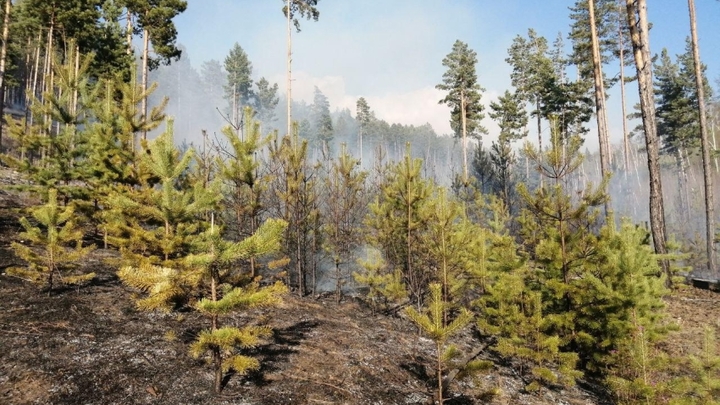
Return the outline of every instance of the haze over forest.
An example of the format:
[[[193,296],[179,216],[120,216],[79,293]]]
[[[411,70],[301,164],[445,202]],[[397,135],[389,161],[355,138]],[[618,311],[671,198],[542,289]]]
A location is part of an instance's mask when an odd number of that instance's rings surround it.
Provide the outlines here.
[[[312,103],[314,86],[318,86],[329,99],[332,110],[348,108],[354,113],[357,99],[364,96],[379,117],[391,123],[419,125],[429,123],[439,135],[451,134],[448,107],[437,103],[444,95],[434,87],[440,82],[444,69],[441,62],[456,39],[466,42],[478,53],[478,81],[486,90],[481,101],[487,105],[511,87],[510,74],[513,68],[505,62],[513,37],[524,36],[531,27],[551,43],[560,34],[564,40],[566,52],[570,54],[572,45],[568,37],[571,22],[568,9],[573,2],[558,0],[538,2],[519,0],[504,1],[368,0],[361,3],[349,1],[332,1],[324,5],[319,21],[302,25],[302,32],[294,37],[294,99]],[[245,50],[253,64],[253,79],[264,77],[280,86],[280,93],[285,94],[286,43],[284,18],[274,1],[189,0],[187,11],[177,17],[178,41],[185,49],[184,57],[199,73],[202,63],[212,59],[222,61],[236,42]],[[648,12],[653,25],[651,45],[653,53],[658,53],[666,46],[672,56],[684,52],[688,23],[686,6],[683,2],[659,0]],[[711,1],[697,1],[698,26],[703,62],[708,66],[707,75],[713,85],[720,75],[720,56],[711,45],[720,35],[720,28],[716,23],[718,3]],[[609,90],[609,116],[612,142],[619,143],[622,138],[619,86]],[[499,130],[493,120],[487,118],[482,122],[488,129],[487,142],[496,139]],[[629,107],[637,102],[637,87],[628,86]],[[597,150],[597,136],[587,136],[586,144],[592,151]],[[618,67],[613,63],[606,66],[608,77],[617,75]],[[571,76],[574,68],[568,67]]]
[[[717,405],[720,397],[720,317],[686,323],[677,313],[689,286],[720,287],[716,198],[720,190],[720,98],[712,84],[720,63],[714,44],[720,3],[631,0],[577,0],[573,2],[250,0],[208,2],[177,0],[4,0],[0,15],[0,165],[0,282],[9,312],[0,307],[0,325],[11,325],[14,338],[0,332],[0,344],[61,353],[45,369],[70,361],[72,371],[53,380],[33,384],[68,397],[80,391],[96,399],[97,372],[78,374],[82,361],[113,358],[112,370],[127,379],[109,388],[111,398],[158,397],[181,403],[189,397],[224,400],[227,387],[243,396],[315,399],[314,389],[298,392],[293,379],[333,390],[328,398],[374,403],[402,397],[409,403],[465,403],[561,397],[580,384],[585,403]],[[201,381],[174,392],[166,373],[145,371],[137,345],[157,350],[182,381]],[[32,373],[24,350],[0,367],[19,371],[0,381],[0,391],[13,396]],[[90,337],[93,355],[68,359],[65,345]],[[329,378],[322,362],[306,365],[298,353],[334,362],[343,380]],[[72,310],[74,299],[85,301],[82,312],[58,311],[54,299]],[[109,331],[106,322],[119,329],[131,317],[132,331]],[[375,320],[396,330],[390,336],[377,331]],[[681,338],[694,343],[688,348],[671,345]],[[316,340],[318,330],[338,348]],[[213,373],[187,375],[204,366]],[[328,304],[345,310],[327,315]],[[81,319],[48,323],[67,315]],[[41,302],[29,292],[48,293]],[[54,402],[47,393],[35,402]]]

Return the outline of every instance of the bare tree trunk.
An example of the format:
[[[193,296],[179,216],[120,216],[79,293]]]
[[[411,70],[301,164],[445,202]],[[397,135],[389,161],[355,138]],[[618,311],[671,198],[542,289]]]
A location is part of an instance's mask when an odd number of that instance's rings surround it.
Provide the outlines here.
[[[713,122],[711,126],[713,149],[713,150],[716,155],[718,151],[717,147],[715,129],[715,123]],[[718,159],[716,156],[714,159],[714,164],[716,172],[716,173],[720,173],[720,166],[718,163]]]
[[[148,64],[149,50],[149,32],[146,27],[143,32],[143,36],[142,79],[142,85],[143,93],[147,92],[148,86],[148,72],[149,68]],[[147,98],[144,93],[141,102],[141,113],[144,119],[148,118],[147,117]],[[143,128],[142,135],[142,139],[145,140],[147,139],[147,130]],[[134,150],[138,148],[139,144],[134,145]]]
[[[704,178],[705,198],[706,228],[707,256],[707,267],[709,274],[715,272],[715,258],[714,243],[715,233],[713,188],[710,164],[710,152],[707,129],[704,87],[702,77],[702,69],[699,51],[694,0],[688,0],[692,44],[699,109],[699,118],[701,134],[703,173]]]
[[[291,84],[291,76],[292,54],[291,29],[291,22],[292,14],[291,10],[292,0],[286,0],[287,4],[287,133],[289,137],[292,133],[292,122],[291,105],[292,101]]]
[[[3,24],[2,43],[0,51],[0,152],[3,152],[2,141],[2,136],[4,119],[5,97],[5,91],[6,83],[4,79],[5,78],[7,51],[7,45],[9,33],[9,22],[11,7],[11,0],[6,0],[5,8],[5,12]]]
[[[650,196],[649,200],[650,220],[655,252],[659,254],[666,254],[666,230],[662,189],[659,165],[659,157],[652,75],[652,62],[650,57],[649,40],[649,31],[646,0],[626,0],[626,6],[628,22],[630,29],[637,74],[642,118],[645,135],[648,163]],[[667,275],[666,283],[669,287],[673,284],[668,260],[661,260],[662,271]]]
[[[625,89],[624,58],[625,60],[624,46],[623,27],[619,19],[618,26],[618,42],[620,66],[620,80],[621,102],[622,118],[623,140],[624,169],[626,182],[629,175],[630,168],[629,147],[629,136],[627,128],[627,121],[626,102]],[[620,18],[622,15],[621,2],[619,4],[620,8],[618,11]]]
[[[542,166],[542,135],[541,137],[542,130],[541,125],[540,106],[540,102],[539,97],[536,97],[537,124],[538,144],[538,150],[540,153],[538,154],[539,158],[538,165],[539,170]],[[538,175],[539,179],[539,183],[540,187],[543,187],[544,180],[542,175]]]
[[[463,184],[467,186],[468,180],[468,175],[467,152],[467,126],[466,107],[464,91],[461,90],[460,99],[461,97],[461,109],[462,131],[462,137],[463,159]]]
[[[437,369],[438,391],[438,404],[444,404],[443,393],[444,389],[443,385],[442,372],[442,346],[439,340],[436,344],[437,354]]]
[[[38,41],[36,51],[33,77],[32,86],[32,97],[37,97],[38,79],[38,74],[40,67],[40,56],[42,36],[40,32],[38,35]],[[32,126],[34,121],[34,117],[31,109],[27,108],[29,112],[29,117],[28,122],[29,126]],[[26,96],[26,106],[29,106],[31,98],[28,96]]]
[[[601,180],[610,174],[610,167],[608,137],[607,119],[605,103],[605,93],[603,79],[602,67],[596,23],[595,18],[595,4],[594,0],[588,0],[588,5],[592,47],[594,74],[596,118],[597,122],[600,151],[600,162]],[[606,218],[610,215],[609,199],[604,205]]]
[[[127,47],[126,52],[129,56],[133,54],[133,44],[132,46],[133,33],[132,12],[129,10],[127,10],[126,17],[126,39]]]
[[[690,223],[690,216],[691,204],[689,195],[688,178],[688,171],[690,170],[689,166],[686,167],[683,155],[683,149],[679,147],[676,158],[680,171],[678,177],[678,190],[680,194],[680,206],[679,215],[684,223]]]
[[[46,49],[44,73],[43,77],[44,93],[49,93],[53,91],[53,61],[54,57],[53,53],[54,51],[53,47],[54,25],[54,14],[52,14],[50,22],[50,26],[48,32]],[[43,117],[43,130],[46,131],[46,136],[52,136],[52,120],[49,114],[45,114]],[[43,159],[47,156],[52,156],[52,149],[48,148],[43,148]],[[42,99],[43,97],[43,103],[45,102],[43,93]]]
[[[74,118],[74,121],[72,125],[74,130],[76,126],[75,122],[79,121],[78,113],[79,91],[79,86],[80,80],[79,76],[80,58],[80,52],[79,45],[74,44],[74,72],[73,70],[74,77],[71,113]],[[75,131],[73,131],[73,137],[71,140],[71,144],[70,146],[71,150],[75,150]],[[70,161],[70,164],[73,165],[73,161]]]

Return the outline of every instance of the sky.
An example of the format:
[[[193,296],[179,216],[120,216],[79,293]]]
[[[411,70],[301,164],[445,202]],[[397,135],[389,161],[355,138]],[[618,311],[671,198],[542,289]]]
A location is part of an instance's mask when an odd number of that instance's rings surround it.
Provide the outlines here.
[[[445,95],[436,88],[445,70],[441,63],[457,39],[466,42],[478,55],[477,73],[479,82],[485,89],[482,102],[487,105],[510,87],[511,68],[505,61],[510,44],[517,35],[525,36],[530,27],[551,42],[561,33],[569,53],[571,43],[567,38],[570,22],[568,9],[575,1],[545,0],[319,0],[320,21],[301,21],[301,33],[293,32],[293,98],[311,103],[315,85],[328,97],[332,109],[349,108],[355,115],[355,103],[359,97],[365,97],[377,117],[392,123],[420,125],[430,123],[438,134],[450,134],[449,107],[437,103]],[[282,13],[283,0],[188,0],[188,9],[175,20],[179,34],[177,42],[186,48],[185,56],[198,71],[203,62],[212,59],[222,61],[236,41],[245,50],[253,64],[253,78],[264,77],[279,84],[281,92],[286,93],[286,21]],[[665,46],[672,56],[683,52],[689,31],[689,18],[686,0],[650,0],[647,8],[652,26],[650,42],[652,53],[658,53]],[[713,85],[720,74],[720,56],[715,43],[720,37],[720,2],[713,0],[696,0],[701,58],[708,67],[707,75]],[[622,140],[619,89],[610,90],[609,117],[612,143]],[[637,85],[631,82],[626,88],[630,107],[637,98]],[[488,117],[483,122],[490,132],[487,139],[493,140],[499,130]],[[608,74],[614,75],[618,68],[608,68]],[[593,142],[585,144],[593,150]]]

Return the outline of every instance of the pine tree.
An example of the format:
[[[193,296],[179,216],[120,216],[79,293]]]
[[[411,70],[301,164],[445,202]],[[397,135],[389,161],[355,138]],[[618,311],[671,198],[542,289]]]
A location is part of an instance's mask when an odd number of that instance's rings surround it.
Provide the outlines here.
[[[677,61],[673,63],[666,49],[662,50],[659,60],[654,66],[655,76],[655,90],[657,106],[656,110],[658,126],[658,134],[663,140],[661,152],[672,154],[697,151],[700,145],[699,128],[696,111],[698,102],[694,76],[695,72],[690,45],[687,41],[686,53],[677,56]],[[712,95],[707,79],[703,76],[705,96],[708,100]]]
[[[311,244],[311,238],[316,232],[316,217],[318,213],[318,199],[313,170],[307,163],[307,140],[301,140],[297,132],[298,128],[296,123],[294,135],[290,136],[285,136],[279,142],[276,138],[270,145],[270,159],[273,165],[270,170],[274,175],[274,180],[270,187],[274,200],[273,207],[270,208],[274,216],[281,218],[288,222],[288,226],[285,236],[282,252],[291,259],[291,265],[294,269],[299,296],[305,296],[307,285],[306,277],[315,258],[313,254],[314,248]]]
[[[562,341],[559,335],[548,330],[547,326],[553,319],[544,313],[542,297],[543,293],[532,288],[533,282],[532,273],[528,267],[523,265],[509,271],[494,273],[492,282],[486,286],[486,292],[476,303],[478,310],[478,327],[482,334],[497,337],[497,342],[492,348],[506,358],[513,358],[520,361],[520,373],[529,374],[531,381],[525,388],[531,392],[539,389],[542,384],[572,386],[582,373],[577,370],[578,353],[562,351]]]
[[[645,0],[626,0],[626,10],[636,68],[640,101],[648,162],[649,183],[650,195],[649,201],[650,221],[654,245],[656,253],[662,255],[667,253],[667,241],[661,179],[659,167],[659,152],[655,105],[653,98],[651,56],[649,42],[649,24],[647,16],[647,4]],[[662,268],[666,275],[666,282],[672,285],[670,264],[666,261],[662,261]]]
[[[119,273],[121,279],[129,278],[138,272],[157,273],[159,277],[171,272],[180,276],[177,262],[189,253],[193,238],[202,231],[201,215],[215,205],[219,197],[217,182],[206,187],[197,183],[191,186],[183,183],[183,177],[188,168],[194,152],[190,150],[181,155],[173,143],[172,124],[170,120],[167,130],[148,145],[148,153],[141,158],[141,187],[126,187],[123,192],[114,193],[110,199],[113,208],[122,214],[120,219],[108,224],[111,244],[120,247],[124,266]],[[138,303],[140,307],[169,309],[165,295],[183,295],[176,286],[170,286],[168,291],[155,291],[145,300]]]
[[[358,124],[358,148],[360,152],[360,162],[362,165],[363,151],[363,139],[370,136],[372,122],[375,120],[374,113],[372,112],[368,103],[364,97],[360,97],[356,103],[356,120]]]
[[[408,298],[407,289],[403,281],[402,273],[399,269],[394,271],[390,270],[380,251],[374,248],[366,249],[368,260],[358,260],[359,265],[365,270],[361,272],[353,272],[353,277],[357,283],[368,287],[368,292],[367,296],[374,314],[381,308],[387,309],[389,303],[393,303],[400,302]]]
[[[325,220],[321,230],[325,236],[323,240],[323,249],[328,253],[332,260],[334,269],[336,300],[338,304],[342,298],[342,289],[349,274],[347,270],[354,262],[355,253],[363,239],[362,224],[367,208],[367,200],[365,183],[368,175],[367,171],[359,171],[359,160],[353,159],[348,153],[343,143],[339,157],[332,162],[330,172],[324,180],[325,196],[322,206],[322,215]]]
[[[195,304],[195,309],[210,318],[210,328],[201,331],[189,350],[196,359],[210,351],[215,372],[214,385],[215,392],[219,393],[222,388],[223,374],[232,369],[241,376],[260,367],[258,360],[241,353],[241,350],[257,346],[262,338],[270,337],[271,332],[270,328],[259,326],[248,326],[241,328],[220,325],[220,316],[253,308],[274,306],[280,303],[280,296],[288,290],[280,281],[268,287],[260,287],[258,281],[253,281],[242,287],[235,286],[233,282],[239,276],[232,270],[235,261],[261,257],[279,250],[281,238],[287,223],[281,220],[269,219],[249,237],[239,242],[229,242],[223,239],[219,227],[212,226],[196,240],[195,249],[199,252],[185,257],[185,263],[190,273],[195,273],[205,286],[209,283],[210,295],[202,298]],[[207,290],[199,285],[198,290]]]
[[[602,67],[602,60],[596,15],[596,11],[595,0],[588,0],[587,5],[591,37],[591,43],[595,101],[595,107],[599,142],[601,174],[603,178],[609,175],[610,171],[611,152],[609,143],[609,139],[604,78]],[[606,219],[611,217],[609,203],[605,203],[605,211]],[[608,1],[608,6],[612,8],[612,3]],[[607,13],[609,16],[611,8],[609,8]]]
[[[448,363],[459,355],[458,349],[452,345],[445,348],[445,346],[450,337],[458,332],[468,325],[472,320],[473,314],[462,308],[457,316],[450,322],[445,322],[445,315],[447,312],[447,302],[443,300],[442,286],[439,284],[430,284],[430,298],[426,310],[427,314],[419,312],[412,307],[406,307],[404,312],[413,322],[417,324],[420,328],[436,344],[436,376],[438,384],[437,398],[440,405],[444,402],[443,398],[446,387],[443,386],[443,375],[448,365]]]
[[[442,299],[446,304],[446,309],[443,313],[443,321],[446,325],[449,319],[448,310],[455,310],[458,306],[462,306],[464,296],[470,288],[469,281],[471,277],[470,271],[474,266],[470,265],[475,258],[470,246],[478,235],[479,228],[466,219],[464,208],[461,203],[449,197],[446,189],[439,187],[423,208],[428,211],[421,215],[427,218],[427,229],[422,234],[422,244],[426,249],[423,262],[425,266],[436,269],[436,273],[432,277],[432,281],[441,286]]]
[[[82,246],[83,233],[73,220],[74,210],[72,204],[62,209],[58,206],[57,195],[57,190],[50,188],[48,192],[48,203],[32,210],[32,215],[39,226],[34,226],[24,216],[19,220],[25,231],[19,235],[21,239],[40,248],[40,252],[20,242],[12,242],[11,246],[17,255],[28,263],[28,268],[10,268],[5,272],[9,275],[19,277],[40,285],[51,291],[54,286],[66,284],[72,285],[87,282],[95,277],[95,273],[78,274],[68,274],[95,246]],[[75,247],[65,247],[70,243],[75,243]]]
[[[518,35],[513,41],[511,46],[508,50],[508,57],[505,61],[512,66],[511,80],[512,84],[517,90],[518,96],[523,100],[534,105],[532,113],[537,119],[538,148],[542,150],[542,135],[541,120],[542,116],[540,112],[541,95],[546,83],[554,77],[552,62],[546,55],[548,48],[547,41],[544,37],[540,36],[533,30],[529,28],[527,39]]]
[[[268,80],[263,77],[258,81],[256,83],[257,89],[256,96],[257,100],[256,104],[256,108],[258,112],[258,119],[269,129],[276,119],[275,112],[277,106],[279,102],[278,91],[279,88],[277,83],[275,83],[271,86]]]
[[[257,155],[270,141],[270,136],[262,137],[259,122],[252,120],[252,110],[246,106],[245,111],[243,139],[230,127],[223,128],[222,132],[229,144],[230,149],[224,150],[225,154],[217,159],[218,173],[219,179],[227,184],[227,191],[225,195],[225,206],[229,208],[232,218],[228,218],[227,223],[231,224],[230,230],[236,239],[241,239],[254,233],[258,226],[263,208],[263,194],[267,191],[269,181],[266,175],[262,173]],[[250,258],[250,276],[255,278],[256,270],[254,260]]]
[[[253,68],[246,53],[238,43],[235,43],[233,47],[224,61],[224,67],[227,74],[227,83],[225,87],[225,98],[229,102],[231,114],[229,114],[233,126],[239,129],[240,125],[241,113],[247,105],[253,103],[255,96],[254,92],[252,88],[253,82],[251,78]]]
[[[329,102],[326,96],[315,85],[314,100],[311,108],[312,114],[312,121],[315,137],[320,148],[326,156],[330,156],[330,144],[333,138],[333,130],[332,119],[330,115]]]
[[[720,404],[720,346],[713,330],[711,326],[706,326],[704,332],[702,349],[700,353],[688,357],[686,361],[686,366],[689,371],[689,376],[682,378],[679,382],[680,390],[675,396],[673,403],[684,404],[698,404],[715,405]]]
[[[176,46],[177,30],[172,20],[179,14],[185,11],[187,7],[187,2],[183,0],[123,0],[128,16],[130,32],[127,34],[130,39],[129,47],[131,47],[132,34],[134,30],[130,22],[132,13],[137,16],[137,26],[142,32],[143,41],[142,66],[142,77],[141,84],[143,91],[148,91],[149,86],[148,77],[149,70],[153,70],[158,67],[160,63],[168,64],[179,59],[182,53],[180,49]],[[141,116],[148,117],[147,99],[141,99]],[[147,138],[147,130],[143,129],[142,134],[143,141]],[[150,55],[150,46],[151,42],[155,57],[153,59]]]
[[[42,98],[32,98],[30,107],[34,115],[43,117],[43,121],[29,125],[25,119],[12,119],[9,123],[10,137],[18,141],[22,151],[19,157],[8,154],[1,156],[4,161],[27,175],[35,185],[29,188],[55,188],[66,201],[72,198],[82,198],[86,192],[83,187],[74,186],[69,183],[78,180],[84,180],[82,171],[84,145],[87,141],[87,132],[83,127],[92,117],[90,109],[96,98],[96,87],[90,83],[89,68],[93,57],[80,55],[71,41],[71,48],[63,64],[54,64],[53,72],[55,87],[52,91],[46,91]]]
[[[667,294],[658,264],[658,258],[647,243],[648,233],[625,219],[618,230],[613,223],[606,224],[599,232],[594,254],[583,265],[582,277],[572,281],[577,308],[575,340],[588,370],[594,373],[601,373],[617,366],[614,354],[626,349],[637,330],[641,328],[647,343],[657,342],[668,331],[664,325],[664,306],[663,297]]]
[[[529,378],[529,383],[525,388],[531,391],[538,389],[543,384],[573,385],[575,378],[583,374],[576,370],[578,358],[576,353],[562,351],[560,335],[546,329],[551,319],[543,312],[543,292],[537,291],[533,273],[527,261],[527,254],[521,251],[513,236],[508,232],[509,215],[501,200],[491,199],[483,209],[488,211],[481,227],[473,232],[474,237],[467,244],[470,280],[476,294],[472,303],[477,315],[477,326],[481,336],[494,338],[491,348],[506,358],[511,358],[520,361],[520,372]]]
[[[570,57],[571,63],[578,67],[580,79],[590,83],[594,77],[592,41],[590,23],[589,2],[585,0],[578,0],[570,8],[571,29],[568,36],[572,43],[573,51]],[[598,39],[600,60],[603,65],[609,63],[615,55],[611,52],[617,47],[614,29],[613,20],[616,9],[616,0],[594,0],[595,25]]]
[[[524,281],[531,292],[538,293],[538,316],[542,318],[541,333],[556,337],[558,353],[576,356],[583,370],[601,375],[615,365],[611,353],[623,350],[637,327],[642,327],[647,334],[661,335],[663,278],[657,264],[660,257],[652,253],[646,244],[647,234],[626,222],[618,232],[612,220],[600,229],[597,207],[605,201],[604,186],[588,187],[579,198],[570,196],[564,189],[568,176],[579,167],[583,157],[579,154],[580,140],[575,137],[563,142],[556,128],[551,135],[551,147],[542,158],[542,170],[551,183],[530,194],[522,185],[519,192],[527,205],[521,217],[523,243],[531,261],[531,269]],[[538,161],[537,151],[528,146],[527,153],[533,160]]]
[[[690,17],[691,35],[691,47],[693,55],[695,83],[699,122],[700,127],[702,159],[706,216],[706,244],[707,266],[708,273],[712,273],[715,268],[716,256],[714,242],[715,225],[714,210],[713,184],[710,166],[710,147],[708,137],[705,92],[702,70],[702,64],[700,59],[695,11],[695,5],[694,0],[689,0],[688,5]]]
[[[491,102],[490,107],[491,111],[489,115],[492,119],[496,120],[500,128],[500,134],[497,141],[493,142],[491,148],[491,159],[498,182],[499,194],[509,212],[513,211],[511,198],[514,184],[512,170],[516,160],[514,153],[511,146],[513,142],[526,137],[529,132],[525,129],[528,123],[527,114],[522,105],[522,101],[517,93],[510,93],[507,89],[503,96],[498,97],[498,102]]]
[[[428,268],[422,265],[419,259],[423,256],[421,244],[421,235],[426,229],[428,217],[426,208],[435,185],[421,177],[422,160],[411,158],[408,150],[403,160],[390,168],[389,178],[382,184],[380,194],[370,206],[370,213],[367,220],[369,242],[381,250],[388,263],[390,273],[399,270],[412,302],[419,307],[432,275]]]
[[[581,201],[575,201],[564,190],[564,181],[582,164],[582,157],[579,152],[582,142],[577,135],[566,140],[562,138],[558,129],[555,125],[551,134],[550,148],[543,154],[527,143],[525,150],[530,159],[537,163],[550,184],[539,188],[532,194],[521,183],[519,192],[526,205],[521,220],[523,241],[537,270],[538,284],[543,286],[548,296],[554,298],[543,302],[543,314],[554,314],[549,331],[564,338],[570,337],[575,326],[573,311],[577,308],[571,289],[571,281],[582,275],[584,262],[593,254],[597,236],[587,231],[598,226],[596,207],[607,199],[601,184],[597,189],[591,188],[583,193]]]
[[[477,57],[476,52],[470,49],[466,43],[457,40],[454,44],[451,52],[443,60],[443,65],[448,69],[443,75],[443,83],[436,86],[437,89],[448,92],[448,95],[438,103],[447,104],[452,108],[450,123],[456,137],[462,138],[463,152],[463,182],[468,183],[467,144],[467,137],[479,138],[483,134],[488,132],[480,123],[484,116],[483,112],[484,107],[480,102],[484,89],[478,84],[476,71]]]
[[[36,52],[50,69],[43,73],[50,74],[53,65],[47,65],[47,56],[57,54],[56,50],[70,50],[69,43],[73,41],[78,47],[81,54],[95,54],[90,70],[90,76],[94,79],[108,77],[120,72],[127,74],[132,59],[124,52],[124,41],[115,19],[120,14],[116,3],[99,0],[71,0],[59,2],[49,2],[42,0],[24,0],[16,2],[13,12],[10,41],[14,47],[22,49],[25,55],[18,55],[20,60],[32,61],[29,65],[20,67],[26,69],[24,73],[28,79],[31,77],[31,67],[36,61]],[[41,32],[44,38],[38,42],[38,36]],[[39,81],[46,80],[42,76]],[[34,66],[32,70],[38,70]]]

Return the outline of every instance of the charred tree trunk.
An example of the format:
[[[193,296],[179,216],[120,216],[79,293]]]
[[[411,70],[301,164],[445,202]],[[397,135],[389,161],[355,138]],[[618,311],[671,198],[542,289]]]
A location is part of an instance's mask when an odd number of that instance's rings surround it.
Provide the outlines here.
[[[667,254],[666,230],[662,189],[662,184],[660,175],[658,141],[655,117],[655,108],[652,75],[652,62],[650,57],[649,40],[649,27],[647,17],[647,6],[645,0],[626,0],[626,8],[636,66],[642,119],[645,135],[648,163],[650,196],[649,200],[650,222],[654,246],[656,254]],[[668,260],[661,260],[662,271],[667,275],[666,283],[669,287],[673,284]]]
[[[699,120],[701,132],[702,157],[705,197],[706,231],[707,253],[707,271],[712,274],[716,271],[715,264],[714,240],[715,236],[714,211],[713,186],[711,174],[710,161],[710,147],[708,139],[704,88],[704,84],[702,78],[702,68],[700,59],[697,32],[694,0],[688,0],[693,55],[694,61],[699,113]]]

